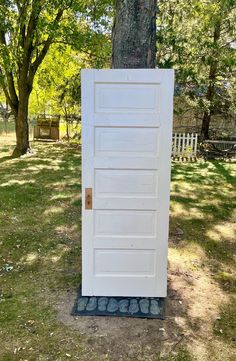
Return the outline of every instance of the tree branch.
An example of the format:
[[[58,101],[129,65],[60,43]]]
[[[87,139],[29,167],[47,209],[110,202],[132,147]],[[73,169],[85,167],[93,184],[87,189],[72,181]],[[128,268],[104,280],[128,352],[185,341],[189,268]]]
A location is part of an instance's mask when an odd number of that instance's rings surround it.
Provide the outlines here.
[[[10,98],[11,96],[11,103],[15,105],[13,106],[16,107],[18,106],[18,98],[15,87],[14,80],[12,72],[8,70],[8,65],[10,65],[6,63],[6,59],[5,60],[3,56],[4,67],[5,69],[5,73],[7,81],[9,93],[8,94]],[[7,52],[7,46],[5,37],[5,33],[2,31],[0,31],[0,42],[5,48]],[[1,73],[4,78],[4,74],[1,68]],[[7,61],[11,62],[10,61],[8,58]]]
[[[220,46],[221,49],[226,47],[233,43],[235,43],[235,41],[236,39],[233,39],[225,43]]]
[[[30,16],[28,23],[27,29],[26,29],[22,27],[21,29],[23,37],[22,47],[24,52],[23,59],[21,63],[19,63],[19,68],[21,75],[24,79],[27,75],[29,70],[31,58],[33,50],[33,43],[34,33],[36,30],[39,17],[42,8],[42,4],[37,0],[33,0],[32,3],[32,8]]]
[[[18,102],[16,106],[15,102],[14,104],[9,93],[6,85],[3,79],[4,79],[4,75],[2,70],[0,66],[0,85],[2,88],[5,95],[7,101],[15,115],[17,112]]]
[[[46,41],[45,42],[43,47],[41,51],[37,56],[35,60],[32,64],[30,68],[29,77],[30,84],[34,83],[33,82],[34,76],[38,68],[44,59],[46,55],[53,40],[53,35],[49,35]],[[64,10],[65,9],[59,9],[57,14],[53,22],[53,26],[57,26],[60,21],[62,17]]]
[[[42,6],[38,0],[33,0],[32,3],[32,9],[26,33],[26,49],[29,47],[32,42],[32,36],[34,32],[36,29],[38,20],[42,7]]]
[[[23,3],[16,1],[17,6],[19,15],[19,20],[18,18],[19,26],[19,30],[21,37],[19,40],[19,44],[20,44],[22,48],[24,48],[26,35],[26,26],[24,23],[24,22],[26,18],[26,10],[29,5],[29,4],[28,0],[25,0]]]

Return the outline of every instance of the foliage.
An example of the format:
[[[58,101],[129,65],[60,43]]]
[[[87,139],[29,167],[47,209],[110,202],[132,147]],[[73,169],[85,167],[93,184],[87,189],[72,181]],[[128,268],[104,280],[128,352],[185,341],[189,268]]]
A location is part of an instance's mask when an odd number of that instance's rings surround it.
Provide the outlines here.
[[[83,62],[83,58],[73,51],[70,46],[64,45],[58,49],[58,45],[53,45],[40,68],[35,78],[33,91],[31,93],[29,110],[31,116],[42,113],[51,114],[49,113],[59,114],[63,114],[60,104],[64,94],[68,92],[73,93],[72,99],[71,101],[75,107],[74,111],[75,113],[79,112],[80,95],[74,81],[72,83],[71,79],[75,80],[80,67]]]
[[[74,49],[86,51],[92,63],[94,56],[92,52],[86,49],[90,47],[96,48],[95,44],[100,44],[100,50],[104,48],[101,44],[106,43],[103,39],[107,37],[107,32],[103,30],[104,26],[108,27],[109,20],[108,15],[111,11],[111,7],[108,1],[91,1],[87,2],[82,0],[50,0],[45,1],[41,0],[3,0],[0,5],[0,84],[5,94],[6,100],[15,115],[17,144],[14,154],[19,155],[26,153],[29,147],[27,118],[29,97],[33,88],[35,76],[39,68],[53,43],[61,44],[61,50],[65,44],[70,44]],[[99,59],[100,62],[106,54],[105,49],[104,52]],[[101,64],[96,60],[96,64]]]
[[[10,0],[3,0],[0,5],[0,31],[1,35],[0,46],[0,87],[3,88],[9,104],[16,111],[19,105],[20,92],[23,88],[22,84],[28,83],[29,93],[33,89],[30,99],[29,111],[31,116],[41,113],[48,112],[64,114],[80,114],[80,69],[86,67],[101,68],[110,66],[111,50],[111,38],[112,20],[114,13],[112,0],[55,0],[51,1],[33,0],[24,1]],[[212,117],[217,114],[223,117],[230,117],[236,114],[236,54],[236,32],[235,28],[236,14],[235,0],[195,0],[191,1],[181,0],[160,0],[158,4],[157,27],[157,65],[162,68],[174,67],[176,71],[176,95],[180,95],[183,101],[179,101],[174,111],[180,115],[190,110],[194,110],[195,116],[199,118],[204,122],[210,122]],[[23,68],[27,73],[27,78],[23,77]]]
[[[21,71],[27,56],[30,56],[28,67],[29,79],[33,81],[34,76],[47,53],[51,44],[54,43],[58,44],[58,55],[61,57],[68,56],[68,47],[63,45],[70,45],[72,48],[87,54],[87,61],[94,66],[100,66],[101,61],[103,65],[108,60],[107,50],[109,47],[108,34],[111,26],[110,21],[111,8],[110,1],[88,1],[76,0],[48,1],[36,0],[24,1],[4,0],[0,5],[0,31],[1,35],[0,48],[0,53],[1,85],[8,97],[11,96],[10,84],[8,84],[8,77],[11,77],[12,86],[16,87],[16,93],[19,93],[19,80]],[[58,61],[58,57],[53,59]]]
[[[203,118],[204,113],[212,115],[219,114],[226,117],[235,112],[235,96],[236,46],[236,31],[235,27],[236,15],[236,8],[234,0],[218,0],[214,1],[196,0],[190,2],[183,0],[160,0],[159,5],[158,24],[159,28],[158,35],[158,51],[157,62],[160,67],[174,67],[176,70],[176,93],[182,95],[188,103],[189,108],[197,110],[200,116]],[[181,108],[178,110],[183,112],[186,110]]]

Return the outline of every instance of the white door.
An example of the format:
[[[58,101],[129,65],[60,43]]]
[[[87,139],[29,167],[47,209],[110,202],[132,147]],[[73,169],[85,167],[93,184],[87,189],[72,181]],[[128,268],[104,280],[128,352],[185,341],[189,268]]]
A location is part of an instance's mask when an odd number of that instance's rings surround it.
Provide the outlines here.
[[[89,296],[126,296],[165,297],[167,286],[167,258],[169,211],[170,166],[173,104],[173,91],[174,75],[172,70],[146,69],[132,70],[82,70],[82,220],[82,294]]]

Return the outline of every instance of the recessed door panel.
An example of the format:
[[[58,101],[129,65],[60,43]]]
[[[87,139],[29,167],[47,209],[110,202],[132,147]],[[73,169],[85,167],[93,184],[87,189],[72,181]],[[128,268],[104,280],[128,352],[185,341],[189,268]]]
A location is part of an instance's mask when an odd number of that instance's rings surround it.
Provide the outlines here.
[[[157,197],[157,186],[158,178],[156,170],[127,170],[121,169],[117,170],[109,169],[99,169],[95,171],[95,180],[94,184],[95,192],[94,197],[124,197],[129,198],[133,197],[137,198],[150,197]]]
[[[133,83],[111,83],[109,82],[105,83],[95,83],[95,113],[102,113],[106,112],[111,113],[122,113],[126,114],[131,113],[152,113],[158,111],[158,93],[159,89],[157,84],[147,83],[149,84],[141,83],[143,84]]]
[[[116,156],[125,157],[127,156],[132,157],[143,156],[156,157],[158,156],[159,132],[159,128],[149,128],[121,127],[95,127],[95,156]]]

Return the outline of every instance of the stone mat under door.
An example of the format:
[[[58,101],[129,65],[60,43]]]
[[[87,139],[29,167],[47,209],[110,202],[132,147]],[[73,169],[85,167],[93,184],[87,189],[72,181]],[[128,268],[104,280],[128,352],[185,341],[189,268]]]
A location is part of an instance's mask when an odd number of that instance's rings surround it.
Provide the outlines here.
[[[81,289],[79,289],[76,301],[71,314],[74,316],[105,316],[128,317],[147,318],[151,318],[164,319],[164,298],[158,298],[152,297],[148,298],[136,297],[113,297],[95,296],[87,297],[81,295]]]

